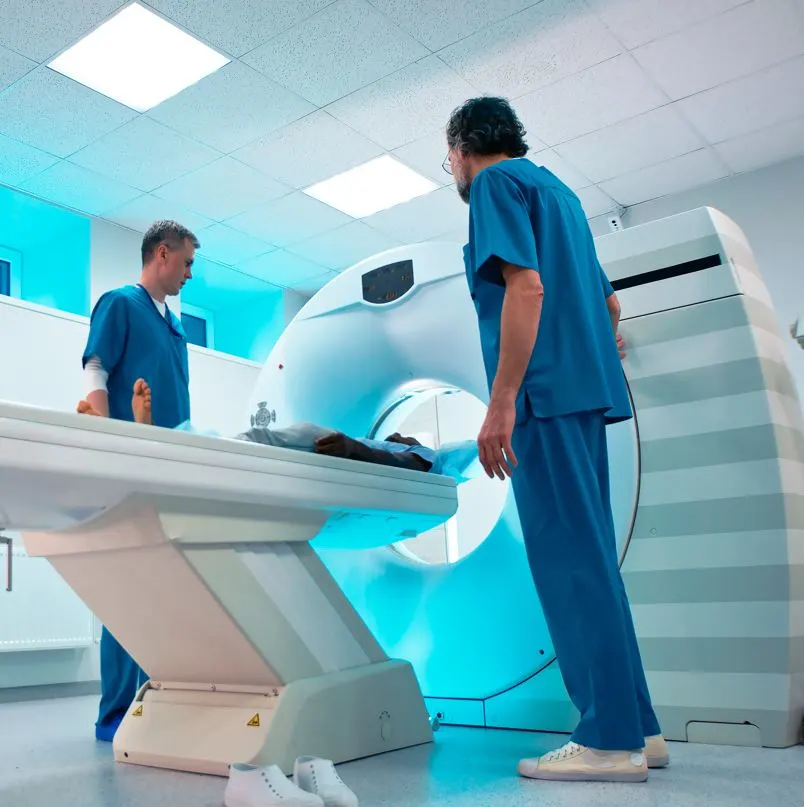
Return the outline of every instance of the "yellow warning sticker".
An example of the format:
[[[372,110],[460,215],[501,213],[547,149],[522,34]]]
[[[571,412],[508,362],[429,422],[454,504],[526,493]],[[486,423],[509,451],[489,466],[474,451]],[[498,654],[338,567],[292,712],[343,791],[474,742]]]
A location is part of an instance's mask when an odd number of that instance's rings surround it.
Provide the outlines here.
[[[252,727],[260,727],[260,720],[258,712],[248,721],[247,726]]]
[[[142,716],[143,712],[143,706],[141,705],[137,707],[137,708],[132,714],[132,716],[139,717],[137,716]]]

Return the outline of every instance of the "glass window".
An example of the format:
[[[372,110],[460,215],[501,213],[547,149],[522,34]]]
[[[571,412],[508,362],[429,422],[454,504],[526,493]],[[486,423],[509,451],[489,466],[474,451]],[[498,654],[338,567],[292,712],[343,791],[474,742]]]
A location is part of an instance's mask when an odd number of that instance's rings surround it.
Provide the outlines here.
[[[181,320],[187,339],[188,343],[203,347],[207,347],[207,322],[204,318],[187,313],[181,312]]]

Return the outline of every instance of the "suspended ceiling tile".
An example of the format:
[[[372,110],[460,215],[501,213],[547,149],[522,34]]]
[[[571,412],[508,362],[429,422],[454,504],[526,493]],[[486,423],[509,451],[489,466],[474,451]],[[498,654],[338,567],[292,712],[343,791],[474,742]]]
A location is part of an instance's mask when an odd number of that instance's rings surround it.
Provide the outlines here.
[[[471,85],[453,71],[436,56],[429,56],[394,73],[330,105],[326,110],[335,117],[385,148],[390,150],[414,141],[424,132],[444,130],[453,109],[476,94]]]
[[[793,8],[790,0],[753,0],[716,17],[635,50],[634,55],[647,72],[672,99],[680,99],[741,77],[804,53],[804,20]]]
[[[632,49],[718,15],[739,5],[744,4],[746,0],[586,0],[591,8],[627,48]]]
[[[368,257],[400,245],[399,241],[368,226],[358,220],[342,227],[296,244],[288,250],[327,269],[343,270]]]
[[[571,165],[552,149],[548,149],[535,153],[529,153],[528,158],[535,164],[545,167],[569,187],[575,190],[587,187],[593,184],[591,180]]]
[[[351,222],[352,218],[301,192],[297,192],[281,199],[237,216],[228,222],[232,227],[281,247],[302,241]]]
[[[606,27],[588,8],[582,0],[545,0],[495,25],[490,26],[440,52],[439,56],[480,91],[515,98],[585,69],[613,57],[622,51],[622,47]]]
[[[460,228],[455,230],[437,235],[427,240],[431,242],[447,242],[460,244],[462,246],[466,244],[468,240],[468,232],[466,228]]]
[[[534,4],[539,0],[496,0],[492,2],[485,0],[409,0],[372,0],[372,4],[405,30],[434,52],[469,36],[493,23],[513,15]]]
[[[277,250],[253,259],[239,263],[237,268],[253,276],[283,287],[291,287],[298,283],[320,275],[326,272],[326,268],[284,250]]]
[[[705,143],[678,114],[672,106],[666,106],[556,147],[557,153],[594,182],[601,182],[672,158],[701,148]]]
[[[22,189],[55,203],[92,215],[101,216],[110,210],[140,195],[138,190],[62,160],[52,167],[21,184]]]
[[[722,160],[709,148],[700,150],[651,166],[600,184],[601,189],[623,206],[628,206],[691,189],[727,177],[730,172]]]
[[[119,0],[23,0],[0,0],[0,43],[40,63],[73,44],[103,22],[126,3]]]
[[[598,187],[594,185],[589,187],[577,190],[576,193],[581,203],[587,218],[589,219],[609,213],[616,208],[616,202]]]
[[[782,123],[804,115],[804,58],[800,57],[786,62],[693,96],[677,103],[680,111],[712,144],[728,140]]]
[[[166,219],[175,220],[193,231],[198,235],[205,228],[213,224],[213,221],[169,202],[149,194],[145,194],[107,212],[104,218],[136,231],[144,233],[153,222]]]
[[[365,0],[339,0],[243,57],[244,61],[316,105],[323,106],[395,71],[428,54],[427,49],[401,30]]]
[[[227,265],[234,265],[249,259],[273,250],[272,245],[234,230],[222,224],[215,224],[197,233],[201,246],[198,252],[202,256]]]
[[[392,155],[422,175],[441,185],[453,185],[453,177],[444,170],[444,164],[447,154],[445,127],[441,127],[439,131],[411,142],[397,149],[393,150]]]
[[[0,95],[0,133],[61,157],[65,157],[136,117],[134,111],[44,67],[40,67],[29,73]]]
[[[220,153],[144,116],[140,116],[69,157],[71,162],[142,190],[150,191],[218,159]]]
[[[230,157],[224,157],[155,190],[154,195],[217,221],[222,221],[289,193],[291,189]]]
[[[7,88],[37,66],[36,63],[17,53],[1,46],[0,47],[0,92]]]
[[[517,100],[515,106],[529,133],[550,145],[555,145],[606,127],[668,103],[668,99],[647,76],[630,54],[622,54],[527,95]]]
[[[365,224],[386,234],[404,244],[411,244],[432,239],[436,236],[462,228],[468,230],[468,207],[460,200],[454,187],[448,186],[408,202],[370,216],[363,220]]]
[[[714,149],[733,172],[746,172],[790,159],[804,154],[804,116],[795,120],[786,122],[765,130],[759,131],[717,144]]]
[[[315,107],[246,65],[234,61],[148,112],[150,117],[186,135],[226,153],[230,152],[313,111]]]
[[[310,278],[295,282],[291,285],[286,287],[310,297],[319,291],[336,277],[338,276],[338,272],[329,271],[320,275]]]
[[[236,151],[232,156],[295,189],[304,188],[361,164],[384,153],[380,147],[323,111],[317,111]]]
[[[57,163],[59,159],[52,155],[6,137],[0,135],[0,184],[19,185]]]
[[[148,0],[149,4],[214,47],[220,48],[230,55],[238,57],[264,43],[330,4],[334,0]]]

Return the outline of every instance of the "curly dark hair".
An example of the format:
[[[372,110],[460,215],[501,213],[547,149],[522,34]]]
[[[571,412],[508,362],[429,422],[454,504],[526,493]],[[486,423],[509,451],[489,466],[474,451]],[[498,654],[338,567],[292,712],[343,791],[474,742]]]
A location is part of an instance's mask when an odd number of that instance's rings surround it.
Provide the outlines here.
[[[526,130],[508,101],[503,98],[486,96],[467,100],[462,106],[454,110],[449,120],[446,131],[448,144],[451,149],[458,149],[466,154],[484,156],[488,155],[505,154],[510,157],[524,157],[529,149],[525,139]]]

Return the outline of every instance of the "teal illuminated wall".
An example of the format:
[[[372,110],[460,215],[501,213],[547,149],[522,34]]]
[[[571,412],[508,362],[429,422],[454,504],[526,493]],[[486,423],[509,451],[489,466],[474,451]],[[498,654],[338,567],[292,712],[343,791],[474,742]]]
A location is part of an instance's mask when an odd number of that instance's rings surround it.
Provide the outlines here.
[[[212,313],[214,317],[214,349],[231,355],[261,363],[266,359],[285,327],[285,295],[282,289],[231,268],[214,263],[198,256],[193,268],[193,279],[187,283],[182,292],[182,301]],[[203,230],[199,235],[203,245]]]
[[[247,297],[243,302],[217,310],[215,314],[215,349],[224,352],[260,363],[264,362],[285,327],[284,298],[281,288]]]
[[[136,282],[139,272],[139,235],[99,220],[94,220],[0,185],[0,252],[11,256],[21,279],[19,295],[23,300],[79,315],[90,316],[93,295],[122,283]],[[214,317],[214,350],[262,363],[285,328],[286,321],[285,291],[264,281],[199,256],[194,267],[194,277],[182,292],[182,300],[212,313]]]
[[[89,315],[90,245],[90,222],[88,218],[0,186],[0,245],[19,253],[21,260],[21,299],[79,315]]]

